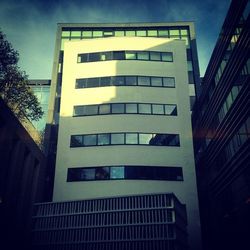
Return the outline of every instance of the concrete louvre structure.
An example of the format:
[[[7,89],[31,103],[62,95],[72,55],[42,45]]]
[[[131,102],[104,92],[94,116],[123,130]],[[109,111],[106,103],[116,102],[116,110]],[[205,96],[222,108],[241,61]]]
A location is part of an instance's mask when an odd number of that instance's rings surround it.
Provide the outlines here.
[[[250,61],[249,57],[250,51],[250,34],[249,30],[250,24],[249,16],[250,4],[248,0],[233,0],[226,17],[218,40],[211,58],[203,80],[201,95],[195,105],[193,113],[193,133],[195,144],[195,148],[196,166],[198,185],[203,236],[204,249],[249,249],[250,215],[250,150],[249,146],[250,128],[250,120],[249,115]]]
[[[0,217],[1,245],[2,249],[28,249],[29,244],[31,215],[34,202],[39,202],[43,201],[43,190],[45,183],[45,157],[30,135],[0,97],[0,157],[1,161],[0,166]]]
[[[51,163],[56,153],[56,168],[53,201],[58,202],[70,200],[95,199],[105,197],[109,197],[141,195],[164,193],[173,193],[181,203],[186,204],[187,216],[187,226],[189,246],[193,249],[200,249],[200,239],[199,216],[193,155],[190,109],[190,98],[194,99],[196,89],[199,93],[199,75],[194,28],[192,23],[188,22],[178,23],[120,24],[59,24],[57,35],[46,136],[48,140],[47,151]],[[178,249],[176,244],[173,249]]]
[[[146,195],[121,197],[105,198],[86,200],[46,203],[36,204],[34,208],[34,215],[32,219],[33,229],[32,233],[34,242],[32,249],[46,250],[65,249],[77,250],[78,249],[92,249],[115,250],[119,249],[130,250],[142,250],[157,249],[161,250],[182,249],[188,249],[187,242],[187,222],[185,206],[181,204],[173,194],[160,194],[156,195]]]

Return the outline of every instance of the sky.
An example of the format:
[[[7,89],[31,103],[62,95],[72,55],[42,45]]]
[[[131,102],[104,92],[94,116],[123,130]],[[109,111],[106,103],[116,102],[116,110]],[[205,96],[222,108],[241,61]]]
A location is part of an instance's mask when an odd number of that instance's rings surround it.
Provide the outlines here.
[[[19,63],[20,68],[28,74],[30,79],[49,79],[51,78],[57,23],[110,23],[133,22],[163,22],[186,21],[195,21],[196,36],[201,77],[203,76],[216,42],[230,4],[230,0],[129,0],[125,1],[119,0],[22,0],[0,0],[0,28],[6,35],[7,39],[19,53],[20,58]]]

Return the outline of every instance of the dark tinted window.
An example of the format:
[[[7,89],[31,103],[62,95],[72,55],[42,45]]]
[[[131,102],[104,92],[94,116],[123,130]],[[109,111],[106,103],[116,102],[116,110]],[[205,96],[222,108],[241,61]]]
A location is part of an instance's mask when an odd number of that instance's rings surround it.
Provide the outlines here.
[[[113,54],[113,60],[124,60],[125,58],[125,51],[114,51]]]
[[[133,85],[137,85],[137,81],[135,76],[127,76],[125,77],[126,85],[132,86]]]
[[[99,61],[100,59],[100,53],[89,53],[89,57],[88,61],[91,62]]]
[[[97,137],[96,135],[85,135],[84,138],[84,145],[87,146],[92,146],[97,144],[97,139],[96,141]]]
[[[119,113],[117,114],[121,113],[124,113],[125,111],[125,105],[123,104],[112,104],[112,113]]]

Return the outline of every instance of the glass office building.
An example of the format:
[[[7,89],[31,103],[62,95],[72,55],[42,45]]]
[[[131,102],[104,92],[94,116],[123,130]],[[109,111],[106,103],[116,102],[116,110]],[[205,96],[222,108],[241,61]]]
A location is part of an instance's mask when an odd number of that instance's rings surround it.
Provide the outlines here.
[[[250,5],[249,1],[245,0],[232,1],[227,15],[204,77],[202,83],[202,90],[199,98],[195,105],[193,113],[193,134],[195,145],[195,154],[201,216],[202,228],[203,233],[204,249],[247,249],[249,238],[250,203],[249,199],[250,195],[250,154],[249,141],[250,131],[249,102],[250,48],[249,15]]]

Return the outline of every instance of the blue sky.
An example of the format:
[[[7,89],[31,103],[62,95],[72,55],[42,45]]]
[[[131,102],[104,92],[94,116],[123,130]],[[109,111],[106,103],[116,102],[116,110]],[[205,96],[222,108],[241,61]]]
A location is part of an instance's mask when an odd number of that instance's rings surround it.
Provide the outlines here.
[[[196,30],[197,43],[200,66],[201,76],[203,76],[226,14],[230,4],[230,0],[129,0],[125,1],[117,0],[64,0],[60,1],[54,0],[2,0],[0,3],[0,27],[14,47],[19,52],[20,56],[19,64],[22,70],[25,70],[30,79],[50,79],[51,75],[57,23],[72,22],[88,23],[117,22],[162,22],[185,21],[194,21]]]

